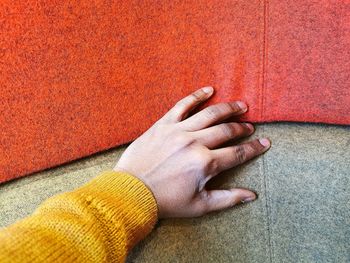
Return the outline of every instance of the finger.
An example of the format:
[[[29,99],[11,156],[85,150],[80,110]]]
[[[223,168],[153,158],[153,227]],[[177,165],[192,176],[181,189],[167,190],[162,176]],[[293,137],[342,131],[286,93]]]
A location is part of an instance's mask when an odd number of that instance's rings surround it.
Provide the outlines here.
[[[206,101],[213,93],[214,89],[213,88],[208,86],[209,87],[204,87],[196,91],[177,102],[174,107],[167,112],[160,120],[162,121],[169,122],[178,122],[184,119],[186,115],[198,105],[202,102]]]
[[[218,149],[212,150],[213,157],[217,162],[218,172],[220,172],[236,166],[245,162],[263,153],[269,149],[271,143],[268,139],[264,138],[262,139],[258,139],[234,146],[227,147]]]
[[[247,111],[247,105],[243,102],[238,101],[234,102],[221,103],[212,105],[204,109],[183,121],[181,125],[188,131],[193,131],[203,129],[219,121],[226,119],[231,116],[238,115],[242,114]]]
[[[224,123],[200,130],[193,133],[197,141],[210,149],[212,149],[230,140],[234,140],[245,137],[250,135],[254,132],[254,128],[252,124],[248,123],[238,123],[233,122],[229,123]]]
[[[206,197],[201,200],[205,203],[203,206],[205,209],[204,213],[221,210],[232,207],[239,204],[244,203],[250,202],[256,199],[256,194],[250,190],[239,188],[235,188],[227,190],[215,190],[207,191]]]

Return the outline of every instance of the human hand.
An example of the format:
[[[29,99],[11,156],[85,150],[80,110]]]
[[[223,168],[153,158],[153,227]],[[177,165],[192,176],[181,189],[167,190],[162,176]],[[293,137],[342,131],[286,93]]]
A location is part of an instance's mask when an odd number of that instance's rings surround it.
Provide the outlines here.
[[[221,103],[210,106],[187,118],[192,110],[202,102],[206,101],[213,93],[213,88],[205,87],[182,99],[169,111],[150,128],[130,145],[123,154],[113,170],[129,172],[144,182],[154,194],[157,202],[160,218],[175,217],[193,217],[202,215],[212,211],[228,208],[240,203],[254,200],[256,196],[254,192],[240,188],[235,188],[227,190],[206,190],[205,185],[209,180],[223,171],[243,163],[268,150],[271,142],[265,138],[227,147],[219,147],[225,142],[248,136],[254,132],[254,125],[233,122],[227,123],[221,122],[229,117],[240,115],[247,111],[247,105],[242,102]]]

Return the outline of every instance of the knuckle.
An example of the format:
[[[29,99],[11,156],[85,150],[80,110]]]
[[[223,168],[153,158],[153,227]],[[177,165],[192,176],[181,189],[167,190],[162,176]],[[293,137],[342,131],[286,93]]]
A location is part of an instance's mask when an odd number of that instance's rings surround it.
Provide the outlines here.
[[[202,162],[204,166],[205,169],[208,170],[208,168],[212,165],[213,161],[213,160],[209,154],[207,153],[203,153],[202,156]]]
[[[239,145],[234,148],[234,153],[237,159],[240,164],[245,162],[247,158],[247,154],[246,147],[243,146],[243,145]]]
[[[187,147],[192,144],[194,143],[194,139],[190,136],[187,135],[183,133],[179,133],[179,134],[173,137],[174,142],[173,143],[174,145],[178,145],[182,147]]]
[[[241,110],[241,109],[237,103],[238,102],[230,102],[232,103],[227,103],[227,105],[230,109],[230,111],[235,112],[240,112]]]
[[[161,122],[156,122],[155,124],[148,129],[145,133],[146,134],[152,138],[163,138],[167,136],[170,132],[169,126],[165,123]]]
[[[214,174],[217,174],[217,172],[219,169],[219,161],[214,158],[213,157],[211,154],[204,151],[197,151],[195,155],[194,153],[194,161],[197,166],[205,176],[210,176]]]
[[[203,191],[199,193],[199,199],[196,203],[195,206],[196,216],[202,216],[208,213],[209,210],[208,197],[204,196],[207,194],[201,194],[205,192],[206,191]]]
[[[201,102],[204,94],[204,92],[200,90],[190,95],[190,98],[192,102],[196,104]]]
[[[209,110],[210,110],[211,116],[215,116],[217,117],[223,115],[228,115],[232,113],[233,112],[239,112],[240,110],[239,106],[235,103],[226,102],[222,102],[207,108]]]
[[[176,104],[172,109],[169,114],[173,119],[179,120],[181,117],[184,111],[184,109],[180,104]]]
[[[220,128],[222,133],[225,137],[229,138],[229,139],[234,137],[235,133],[235,127],[233,125],[229,124],[220,124],[219,127]]]
[[[260,152],[261,152],[261,148],[263,148],[259,145],[261,144],[256,140],[254,141],[253,141],[248,144],[247,145],[248,151],[252,154],[256,154]]]
[[[260,143],[258,140],[253,140],[255,141],[251,141],[253,142],[249,144],[251,153],[251,155],[254,155],[255,156],[263,153],[264,152],[264,148]]]
[[[219,170],[219,162],[209,154],[206,154],[203,161],[203,165],[206,176],[212,176],[216,174]]]
[[[195,208],[195,213],[194,217],[199,217],[203,216],[207,214],[207,210],[205,209],[208,209],[204,207],[206,206],[202,204],[201,205],[197,205],[196,210]]]
[[[216,174],[217,172],[218,170],[219,172],[219,164],[218,160],[214,159],[215,158],[210,158],[210,159],[207,165],[207,170],[211,173]]]
[[[179,101],[175,104],[174,110],[175,109],[176,110],[180,110],[184,108],[186,105],[186,103],[184,99],[183,99]]]
[[[216,106],[211,106],[206,108],[205,111],[205,115],[206,113],[207,118],[211,119],[212,118],[217,118],[220,114],[221,111],[220,110],[218,105],[214,105]]]
[[[209,198],[209,193],[206,191],[202,191],[199,193],[199,197],[201,201],[203,204],[203,205],[207,205]]]
[[[157,120],[159,121],[155,122],[151,128],[151,129],[155,130],[159,130],[164,131],[167,127],[168,126],[167,123],[166,123],[161,120]]]
[[[178,102],[177,102],[171,111],[171,113],[177,121],[181,121],[182,119],[184,114],[185,114],[188,107],[188,103],[185,103],[187,102],[183,100]]]
[[[211,163],[212,163],[212,159],[209,153],[206,152],[201,150],[197,150],[192,154],[193,158],[193,159],[198,166],[204,170],[207,170]]]
[[[239,123],[235,123],[235,130],[238,131],[236,132],[240,134],[244,134],[248,132],[249,132],[248,126],[247,128],[244,124]]]

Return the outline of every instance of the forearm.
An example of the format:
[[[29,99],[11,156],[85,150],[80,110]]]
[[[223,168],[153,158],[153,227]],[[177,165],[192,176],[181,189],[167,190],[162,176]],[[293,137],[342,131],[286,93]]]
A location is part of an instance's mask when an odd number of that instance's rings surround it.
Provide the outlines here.
[[[124,261],[128,251],[151,231],[157,219],[157,204],[150,190],[138,179],[127,173],[111,171],[105,171],[87,184],[71,192],[60,194],[48,199],[30,216],[0,231],[0,262],[33,262],[40,261],[51,262],[55,261],[74,262],[80,261],[85,262]]]

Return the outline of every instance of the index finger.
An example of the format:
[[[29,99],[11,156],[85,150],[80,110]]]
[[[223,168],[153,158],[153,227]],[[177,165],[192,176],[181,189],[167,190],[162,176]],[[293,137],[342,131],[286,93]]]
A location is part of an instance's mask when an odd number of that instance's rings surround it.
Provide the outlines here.
[[[177,102],[174,107],[169,110],[160,120],[160,121],[169,122],[179,122],[185,118],[187,114],[202,102],[203,102],[210,98],[214,91],[213,87],[208,86],[197,90],[196,91]]]

